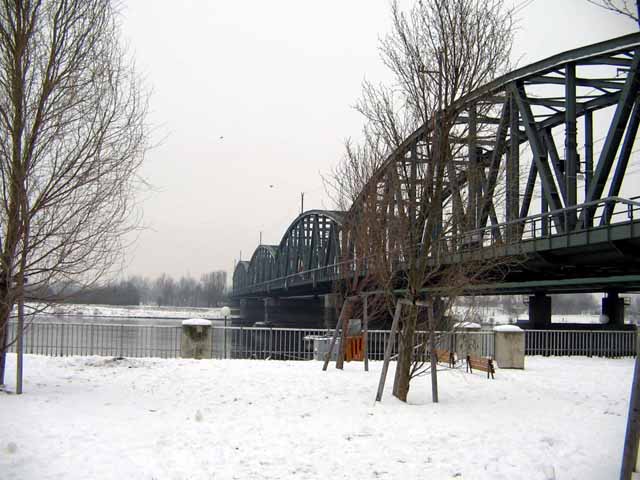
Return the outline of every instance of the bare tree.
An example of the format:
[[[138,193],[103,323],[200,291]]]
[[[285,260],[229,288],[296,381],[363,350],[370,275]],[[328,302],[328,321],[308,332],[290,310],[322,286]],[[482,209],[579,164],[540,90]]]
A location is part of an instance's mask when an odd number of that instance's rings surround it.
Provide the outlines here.
[[[227,281],[227,275],[225,271],[214,271],[202,275],[200,282],[203,290],[203,299],[206,307],[216,307],[223,298],[225,293]]]
[[[61,284],[72,278],[77,283],[90,284],[99,278],[121,258],[123,235],[139,225],[134,193],[140,181],[138,173],[147,145],[147,96],[120,42],[119,15],[112,0],[33,0],[0,3],[0,221],[2,229],[2,247],[0,263],[0,332],[5,332],[9,317],[27,278],[34,291],[53,282]]]
[[[640,0],[632,1],[634,0],[586,0],[592,4],[610,11],[627,17],[635,21],[640,27]]]
[[[365,83],[362,98],[356,107],[366,118],[364,142],[358,147],[348,143],[345,160],[337,170],[336,182],[353,200],[342,236],[343,254],[353,262],[347,276],[375,279],[373,285],[393,301],[400,295],[405,306],[399,333],[399,348],[393,395],[406,401],[410,380],[427,369],[431,370],[433,401],[438,399],[435,361],[436,331],[452,329],[449,312],[455,300],[468,285],[500,272],[502,266],[494,262],[449,262],[466,242],[465,233],[474,229],[478,219],[477,186],[481,179],[481,167],[473,163],[470,138],[480,136],[483,132],[473,131],[459,119],[469,106],[459,102],[465,95],[508,70],[513,33],[512,17],[499,0],[430,0],[417,2],[408,12],[403,12],[395,2],[392,7],[393,30],[381,41],[380,49],[383,61],[395,75],[395,84],[388,88]],[[424,341],[417,342],[416,331],[420,325],[429,332]],[[414,141],[406,142],[410,132],[417,132]],[[474,115],[487,114],[478,105]]]

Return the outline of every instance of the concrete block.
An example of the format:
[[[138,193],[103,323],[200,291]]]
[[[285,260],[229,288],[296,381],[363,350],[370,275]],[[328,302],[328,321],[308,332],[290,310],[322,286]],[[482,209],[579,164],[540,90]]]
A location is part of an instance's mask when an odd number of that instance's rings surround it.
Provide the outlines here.
[[[455,337],[455,347],[445,346],[446,349],[454,348],[459,360],[466,358],[467,355],[480,356],[482,351],[481,339],[478,334],[481,330],[481,325],[474,322],[459,322],[454,325]]]
[[[494,359],[499,368],[518,369],[525,369],[525,335],[524,330],[514,325],[499,325],[494,328],[494,340],[495,350]]]
[[[203,319],[189,319],[182,322],[181,349],[180,354],[181,358],[208,359],[212,359],[212,336],[211,321]]]

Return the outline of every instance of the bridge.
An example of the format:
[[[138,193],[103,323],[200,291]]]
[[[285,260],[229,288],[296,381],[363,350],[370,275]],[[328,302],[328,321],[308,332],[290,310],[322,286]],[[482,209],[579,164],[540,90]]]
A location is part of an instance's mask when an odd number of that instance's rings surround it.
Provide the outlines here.
[[[459,217],[464,228],[456,228],[438,241],[447,262],[481,261],[516,255],[524,260],[497,282],[470,286],[467,293],[488,294],[508,293],[533,294],[529,311],[547,323],[550,318],[550,303],[546,293],[575,292],[608,292],[609,298],[603,300],[603,310],[619,323],[624,307],[617,293],[640,290],[640,203],[634,193],[639,192],[629,166],[640,121],[640,34],[632,34],[556,55],[513,71],[462,97],[455,105],[457,128],[446,141],[457,146],[454,161],[444,177],[447,193],[442,202],[441,215]],[[233,274],[233,296],[238,299],[284,297],[331,294],[336,281],[356,272],[350,220],[363,212],[362,194],[347,211],[309,210],[295,218],[277,245],[258,245],[250,261],[239,261]],[[435,120],[426,122],[401,143],[374,174],[366,187],[388,193],[390,184],[400,182],[402,195],[380,195],[378,208],[395,215],[399,210],[426,223],[429,214],[419,213],[425,191],[420,189],[429,169]]]

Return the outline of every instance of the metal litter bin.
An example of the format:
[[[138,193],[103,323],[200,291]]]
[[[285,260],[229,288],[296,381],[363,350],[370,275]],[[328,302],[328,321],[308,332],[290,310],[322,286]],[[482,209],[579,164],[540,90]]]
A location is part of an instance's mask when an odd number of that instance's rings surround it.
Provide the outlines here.
[[[325,356],[328,352],[331,344],[332,336],[323,336],[311,335],[309,336],[305,336],[304,340],[309,342],[313,342],[313,359],[319,361],[325,361]],[[340,349],[340,338],[338,337],[335,344],[330,360],[335,361],[337,360],[338,353]]]

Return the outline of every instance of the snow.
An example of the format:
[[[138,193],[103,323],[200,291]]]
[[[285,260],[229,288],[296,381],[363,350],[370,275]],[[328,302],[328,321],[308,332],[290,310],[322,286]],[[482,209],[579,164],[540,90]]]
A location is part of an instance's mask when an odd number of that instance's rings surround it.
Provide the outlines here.
[[[199,318],[203,317],[211,319],[223,319],[222,308],[175,307],[142,306],[122,306],[100,305],[78,304],[57,304],[45,307],[38,304],[27,304],[27,309],[31,308],[37,310],[44,308],[44,313],[49,315],[70,316],[98,317],[131,318],[155,318],[178,319]]]
[[[459,322],[454,325],[454,329],[471,329],[469,330],[476,329],[480,329],[482,328],[480,324],[473,322]]]
[[[524,333],[524,330],[519,327],[515,325],[498,325],[493,328],[493,331],[498,332],[507,332]]]
[[[200,318],[194,318],[190,319],[182,320],[181,324],[184,326],[209,326],[209,328],[212,324],[213,323],[209,320]]]
[[[0,442],[0,470],[3,479],[215,479],[358,479],[581,480],[618,478],[634,360],[569,357],[527,357],[527,370],[497,370],[495,381],[459,370],[443,369],[439,374],[440,404],[431,404],[428,376],[413,381],[407,405],[391,397],[392,363],[382,404],[373,402],[382,362],[371,362],[368,374],[357,361],[346,365],[344,371],[321,371],[321,362],[294,362],[235,360],[112,359],[101,357],[50,357],[25,355],[25,395],[0,394],[0,422],[4,429]],[[13,389],[15,355],[8,355],[8,389]]]

